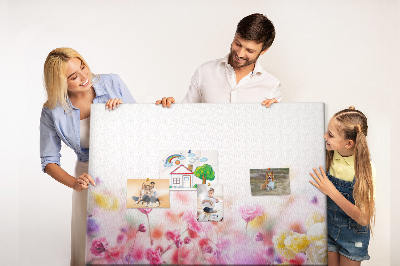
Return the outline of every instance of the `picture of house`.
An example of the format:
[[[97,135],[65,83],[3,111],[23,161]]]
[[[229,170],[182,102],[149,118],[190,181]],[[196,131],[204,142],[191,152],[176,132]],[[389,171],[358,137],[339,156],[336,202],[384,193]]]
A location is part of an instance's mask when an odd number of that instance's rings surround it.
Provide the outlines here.
[[[171,188],[192,188],[194,185],[193,180],[193,176],[194,174],[190,168],[194,167],[190,164],[188,168],[183,165],[181,165],[178,167],[170,173],[170,184]]]
[[[170,190],[184,190],[188,191],[197,189],[198,184],[218,184],[218,152],[214,150],[167,150],[163,151],[160,151],[159,164],[159,179],[170,179]]]

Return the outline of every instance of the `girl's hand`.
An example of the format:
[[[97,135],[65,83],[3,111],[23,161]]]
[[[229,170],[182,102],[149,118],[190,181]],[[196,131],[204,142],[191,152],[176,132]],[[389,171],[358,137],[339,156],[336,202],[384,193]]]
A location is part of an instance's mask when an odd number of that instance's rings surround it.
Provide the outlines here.
[[[81,191],[84,189],[87,189],[90,182],[93,186],[96,186],[94,181],[89,174],[85,173],[80,176],[79,177],[76,181],[74,188],[74,190]]]
[[[114,99],[109,99],[106,103],[106,109],[111,110],[115,109],[115,107],[116,107],[120,106],[118,105],[124,102],[120,99],[116,98]]]
[[[310,183],[314,185],[317,188],[323,193],[328,196],[333,195],[331,194],[337,191],[337,189],[336,188],[329,179],[326,175],[321,165],[319,168],[321,172],[321,173],[315,168],[313,168],[314,172],[316,173],[317,177],[311,172],[310,173],[310,174],[316,182],[315,184],[312,180],[310,180]]]

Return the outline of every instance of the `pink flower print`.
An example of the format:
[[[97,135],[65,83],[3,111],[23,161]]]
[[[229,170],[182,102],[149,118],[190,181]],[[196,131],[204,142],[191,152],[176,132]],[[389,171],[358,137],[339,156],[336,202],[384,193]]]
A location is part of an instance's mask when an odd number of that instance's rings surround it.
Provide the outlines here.
[[[137,209],[144,214],[146,214],[149,225],[149,232],[150,240],[150,244],[153,245],[153,240],[152,238],[150,225],[149,214],[152,210],[151,208],[140,208],[142,209]]]
[[[240,206],[238,210],[241,216],[246,222],[246,233],[247,231],[247,227],[250,221],[251,221],[255,218],[264,214],[264,212],[261,206],[257,205],[253,206]]]
[[[229,247],[230,243],[231,242],[227,239],[219,239],[216,245],[218,249],[223,250],[227,249]]]
[[[100,227],[98,223],[92,218],[88,218],[87,223],[87,235],[91,237],[94,237],[100,231]],[[91,217],[90,215],[89,217]]]
[[[120,244],[122,243],[125,237],[125,235],[123,234],[119,234],[121,235],[118,235],[117,239],[117,243]]]
[[[132,264],[136,261],[129,255],[126,255],[124,259],[124,263],[127,264]]]
[[[261,206],[257,205],[255,206],[243,206],[239,207],[239,210],[238,210],[241,216],[247,223],[251,221],[256,217],[261,216],[265,213],[264,212]]]
[[[198,243],[201,248],[203,248],[208,245],[210,240],[206,238],[201,238],[203,239],[200,239]]]
[[[311,199],[311,203],[316,205],[317,203],[318,205],[318,198],[319,197],[315,196]]]
[[[161,258],[161,254],[159,250],[154,250],[150,248],[146,250],[146,258],[152,266],[153,265],[160,265],[164,263],[163,259]]]
[[[273,258],[274,254],[275,256],[275,251],[273,247],[266,247],[265,252],[265,254],[268,256],[266,257]]]
[[[183,241],[182,240],[178,238],[177,240],[176,238],[175,242],[174,240],[176,248],[180,248],[183,244]]]
[[[106,247],[108,246],[108,243],[107,243],[105,238],[99,238],[101,239],[97,239],[93,240],[92,245],[90,249],[91,253],[96,256],[100,256],[101,254],[102,253],[106,251]]]
[[[200,232],[202,231],[202,227],[201,223],[197,221],[197,218],[196,218],[194,213],[190,212],[186,212],[182,217],[182,219],[186,221],[188,224],[188,229],[196,232]]]
[[[294,259],[289,260],[289,263],[292,265],[302,265],[306,263],[307,263],[307,258],[305,254],[303,253],[298,253],[295,257]]]
[[[179,249],[177,249],[175,250],[172,256],[172,264],[176,265],[193,264],[188,255],[191,252],[183,247]]]
[[[199,236],[196,231],[195,231],[188,229],[189,237],[192,239],[200,237]]]
[[[213,252],[213,248],[212,247],[208,245],[209,246],[205,246],[203,249],[204,252],[208,253],[212,253]]]
[[[137,209],[144,214],[148,215],[153,209],[151,208],[139,208],[141,209]]]
[[[187,237],[185,237],[184,242],[185,244],[189,244],[191,242],[191,238]]]
[[[146,228],[144,224],[142,224],[144,223],[140,224],[138,230],[136,231],[142,232],[146,232]]]
[[[171,240],[176,241],[180,236],[179,232],[177,231],[179,230],[176,230],[172,231],[167,231],[165,234],[167,240]]]
[[[138,245],[134,247],[133,248],[133,249],[131,253],[130,253],[133,258],[138,261],[143,259],[144,257],[144,247],[139,245]]]
[[[262,234],[258,232],[255,237],[255,241],[263,241],[263,235]]]
[[[116,260],[122,259],[122,257],[124,249],[122,246],[115,246],[113,247],[106,252],[108,253],[105,253],[105,259],[106,259],[108,263],[113,263],[117,264],[117,262]]]
[[[213,253],[214,257],[218,259],[221,257],[222,252],[219,250],[215,250]]]

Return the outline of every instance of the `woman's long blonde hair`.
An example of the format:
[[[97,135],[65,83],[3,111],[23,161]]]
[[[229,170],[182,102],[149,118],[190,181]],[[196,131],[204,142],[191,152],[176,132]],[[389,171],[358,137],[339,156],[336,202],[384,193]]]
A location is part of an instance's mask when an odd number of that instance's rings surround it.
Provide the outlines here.
[[[337,130],[341,133],[343,138],[354,141],[354,152],[355,184],[353,192],[353,196],[355,200],[355,204],[361,211],[361,218],[366,217],[368,218],[368,225],[371,229],[371,224],[375,222],[375,212],[374,191],[372,179],[372,170],[369,151],[366,138],[368,129],[367,120],[366,116],[362,112],[357,110],[352,106],[347,109],[337,112],[333,117],[336,121]],[[326,170],[330,169],[334,151],[327,151]]]
[[[62,106],[68,113],[71,109],[70,102],[68,101],[67,82],[66,72],[68,60],[72,58],[79,58],[82,62],[89,70],[89,82],[93,81],[92,80],[92,74],[88,65],[81,55],[78,52],[71,48],[61,48],[57,48],[51,51],[47,57],[44,66],[44,84],[47,94],[47,100],[43,106],[48,108],[53,109],[57,106]]]

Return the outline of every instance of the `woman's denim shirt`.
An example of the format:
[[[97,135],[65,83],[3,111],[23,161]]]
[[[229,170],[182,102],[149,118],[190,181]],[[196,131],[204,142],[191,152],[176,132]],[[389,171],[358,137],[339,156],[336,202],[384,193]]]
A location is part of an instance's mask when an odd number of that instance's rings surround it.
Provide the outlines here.
[[[80,147],[80,111],[78,108],[72,107],[70,113],[66,112],[61,105],[52,109],[43,106],[40,121],[40,152],[41,162],[43,173],[47,163],[57,163],[60,167],[60,159],[61,141],[74,150],[77,155],[78,161],[84,162],[89,159],[89,149]],[[136,103],[127,87],[118,75],[114,74],[102,74],[98,81],[94,81],[93,87],[96,95],[92,103],[106,103],[108,99],[113,99],[115,98],[122,99],[123,103]]]

